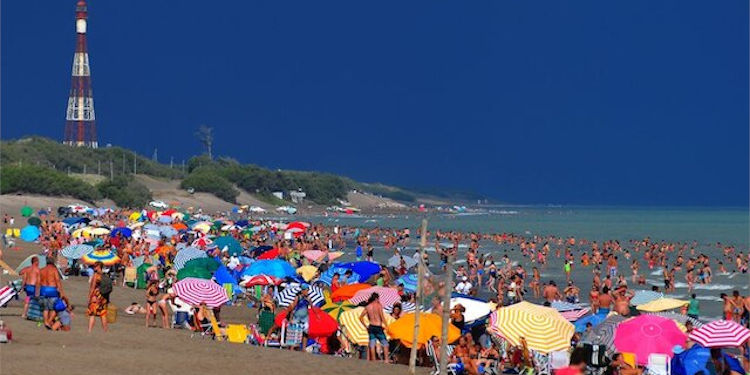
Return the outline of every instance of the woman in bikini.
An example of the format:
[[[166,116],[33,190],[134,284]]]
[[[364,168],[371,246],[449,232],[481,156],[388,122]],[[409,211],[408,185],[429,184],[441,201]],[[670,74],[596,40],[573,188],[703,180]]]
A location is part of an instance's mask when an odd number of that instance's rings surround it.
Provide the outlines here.
[[[158,287],[158,280],[149,280],[147,285],[146,292],[146,327],[148,328],[152,327],[150,323],[153,315],[154,326],[156,326],[156,320],[158,307],[157,306],[159,292]]]

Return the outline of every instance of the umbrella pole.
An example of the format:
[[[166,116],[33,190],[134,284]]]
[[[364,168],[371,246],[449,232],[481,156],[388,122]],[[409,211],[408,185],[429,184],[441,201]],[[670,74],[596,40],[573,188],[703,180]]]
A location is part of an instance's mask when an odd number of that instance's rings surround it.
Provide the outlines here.
[[[420,306],[422,302],[422,280],[424,276],[424,248],[426,245],[426,236],[427,220],[423,218],[421,229],[421,237],[419,251],[416,298],[415,323],[412,344],[409,363],[409,374],[414,375],[416,370],[416,358],[418,347],[417,343],[420,329]]]
[[[447,356],[447,348],[448,330],[450,322],[450,316],[449,318],[451,292],[453,288],[452,283],[453,263],[453,259],[458,250],[458,244],[457,240],[454,244],[454,248],[448,253],[444,278],[444,293],[443,297],[442,326],[440,352],[440,375],[447,375],[447,369],[448,360]]]

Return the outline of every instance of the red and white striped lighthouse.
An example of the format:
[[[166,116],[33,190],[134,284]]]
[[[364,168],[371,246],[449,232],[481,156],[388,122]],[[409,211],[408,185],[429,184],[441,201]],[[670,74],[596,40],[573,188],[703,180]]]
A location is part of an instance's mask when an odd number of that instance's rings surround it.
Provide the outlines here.
[[[87,6],[85,0],[81,0],[77,2],[76,13],[76,28],[77,40],[72,69],[72,82],[67,106],[64,144],[73,146],[97,148],[98,146],[96,131],[94,106],[89,61],[86,38],[87,24]]]

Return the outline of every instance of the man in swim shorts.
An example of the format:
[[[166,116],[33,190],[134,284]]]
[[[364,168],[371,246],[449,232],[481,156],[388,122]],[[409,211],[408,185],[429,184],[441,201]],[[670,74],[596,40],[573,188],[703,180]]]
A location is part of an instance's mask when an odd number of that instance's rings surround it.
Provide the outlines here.
[[[31,265],[20,271],[23,282],[23,288],[27,296],[24,303],[22,318],[26,318],[28,312],[30,299],[38,297],[37,290],[38,288],[40,271],[39,266],[39,260],[37,256],[31,258]]]
[[[369,337],[369,344],[368,359],[372,361],[376,359],[376,346],[379,341],[383,348],[383,361],[388,364],[389,350],[389,345],[384,331],[385,325],[385,318],[382,305],[379,301],[379,295],[376,293],[372,293],[364,310],[359,317],[361,323],[366,326]],[[365,325],[364,319],[365,315],[370,323]]]
[[[59,273],[53,258],[49,257],[46,260],[47,262],[45,267],[40,270],[40,288],[39,292],[40,300],[40,304],[43,310],[44,326],[51,330],[56,314],[54,307],[56,300],[63,295],[62,285],[60,279]]]

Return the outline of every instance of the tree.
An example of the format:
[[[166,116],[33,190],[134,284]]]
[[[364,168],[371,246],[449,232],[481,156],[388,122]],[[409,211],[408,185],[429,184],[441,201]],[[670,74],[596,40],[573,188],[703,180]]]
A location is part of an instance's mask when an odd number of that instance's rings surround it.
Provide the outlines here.
[[[209,159],[212,160],[213,133],[213,128],[209,126],[205,125],[200,125],[197,131],[196,131],[195,135],[201,143],[206,149]]]

